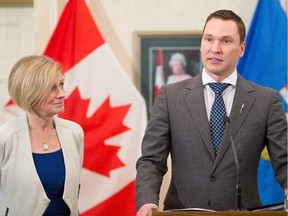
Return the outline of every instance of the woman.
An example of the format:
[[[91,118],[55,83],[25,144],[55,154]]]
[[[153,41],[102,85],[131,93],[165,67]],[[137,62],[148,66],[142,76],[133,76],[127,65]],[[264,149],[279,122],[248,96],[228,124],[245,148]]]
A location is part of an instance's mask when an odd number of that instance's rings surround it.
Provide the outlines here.
[[[177,82],[191,78],[192,76],[186,73],[185,69],[187,65],[186,59],[184,55],[180,53],[174,53],[171,57],[169,63],[170,68],[171,66],[172,73],[167,79],[167,84],[171,84]]]
[[[78,198],[80,186],[80,175],[83,159],[83,144],[84,134],[82,128],[76,123],[55,117],[64,111],[64,75],[59,64],[48,57],[37,55],[25,57],[19,60],[13,67],[8,80],[8,91],[13,101],[21,108],[26,111],[25,115],[19,117],[0,126],[0,215],[30,215],[28,216],[51,215],[65,216],[68,215],[78,215]]]

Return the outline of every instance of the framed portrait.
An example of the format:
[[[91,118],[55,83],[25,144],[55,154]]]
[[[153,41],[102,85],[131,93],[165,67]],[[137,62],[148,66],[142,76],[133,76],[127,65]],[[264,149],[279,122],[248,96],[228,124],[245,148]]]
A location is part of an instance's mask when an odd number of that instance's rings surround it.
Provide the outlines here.
[[[172,33],[161,33],[141,32],[136,34],[137,62],[137,66],[140,76],[140,90],[146,102],[148,114],[148,116],[150,112],[155,99],[162,85],[170,84],[175,82],[194,77],[202,71],[202,65],[200,51],[201,33],[180,32]]]

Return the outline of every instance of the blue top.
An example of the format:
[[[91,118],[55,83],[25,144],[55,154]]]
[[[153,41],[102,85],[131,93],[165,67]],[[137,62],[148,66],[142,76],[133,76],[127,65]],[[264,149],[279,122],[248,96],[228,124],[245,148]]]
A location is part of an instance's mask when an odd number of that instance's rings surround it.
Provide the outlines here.
[[[40,153],[33,153],[33,157],[36,169],[39,177],[45,190],[46,194],[51,201],[49,205],[44,214],[46,216],[50,215],[57,216],[70,216],[70,210],[69,208],[62,198],[64,189],[65,177],[65,167],[62,149],[61,149],[54,152],[42,154]]]

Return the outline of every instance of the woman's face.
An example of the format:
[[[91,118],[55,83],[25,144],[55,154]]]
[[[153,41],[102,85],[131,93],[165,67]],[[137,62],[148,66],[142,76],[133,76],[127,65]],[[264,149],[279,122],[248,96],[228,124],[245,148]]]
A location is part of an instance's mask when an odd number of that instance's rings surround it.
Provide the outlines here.
[[[55,83],[47,97],[44,100],[39,111],[39,115],[47,117],[51,117],[53,116],[61,113],[64,112],[64,100],[65,96],[64,85],[64,78],[63,74],[60,73],[59,72],[55,82]]]
[[[174,60],[172,66],[171,64],[172,73],[176,75],[184,74],[185,72],[185,71],[181,62],[182,61],[176,60]]]

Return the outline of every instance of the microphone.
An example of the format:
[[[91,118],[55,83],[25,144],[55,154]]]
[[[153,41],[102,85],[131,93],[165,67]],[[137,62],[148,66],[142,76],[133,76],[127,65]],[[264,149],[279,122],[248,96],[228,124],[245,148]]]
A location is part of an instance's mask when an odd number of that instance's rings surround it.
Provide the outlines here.
[[[238,159],[237,155],[233,138],[231,133],[230,126],[230,118],[227,116],[225,116],[224,120],[226,124],[228,132],[229,132],[230,140],[235,162],[237,174],[236,192],[236,198],[237,208],[234,210],[241,211],[241,193],[240,176],[240,172]]]

